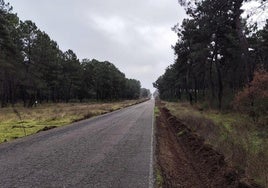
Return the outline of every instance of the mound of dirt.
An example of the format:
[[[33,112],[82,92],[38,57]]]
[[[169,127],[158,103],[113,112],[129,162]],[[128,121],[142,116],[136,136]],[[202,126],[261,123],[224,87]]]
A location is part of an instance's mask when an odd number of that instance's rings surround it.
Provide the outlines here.
[[[241,174],[235,169],[228,166],[223,155],[215,150],[211,146],[204,143],[204,139],[194,133],[185,125],[173,116],[171,114],[168,109],[165,108],[158,104],[160,110],[160,114],[157,118],[156,125],[156,135],[157,145],[156,150],[157,160],[157,164],[162,174],[163,180],[162,185],[158,185],[158,187],[183,187],[190,188],[194,187],[199,188],[254,188],[260,187],[243,174]]]

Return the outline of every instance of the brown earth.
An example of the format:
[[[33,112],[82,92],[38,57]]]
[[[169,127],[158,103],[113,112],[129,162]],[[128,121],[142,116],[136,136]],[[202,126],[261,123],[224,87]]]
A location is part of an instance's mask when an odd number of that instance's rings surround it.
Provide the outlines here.
[[[216,151],[211,146],[204,143],[204,139],[191,131],[188,127],[172,116],[168,110],[159,103],[157,105],[160,111],[160,113],[156,120],[156,147],[157,165],[163,178],[163,182],[157,187],[166,187],[203,188],[250,188],[261,187],[257,185],[250,179],[241,174],[236,170],[228,166],[223,155]]]

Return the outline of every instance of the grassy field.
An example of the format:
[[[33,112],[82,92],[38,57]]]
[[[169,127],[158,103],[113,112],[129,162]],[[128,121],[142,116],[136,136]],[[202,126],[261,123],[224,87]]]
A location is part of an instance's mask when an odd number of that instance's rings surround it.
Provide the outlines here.
[[[116,102],[108,103],[72,103],[64,104],[60,103],[56,104],[40,104],[36,107],[30,108],[25,108],[19,105],[15,106],[14,108],[10,107],[0,109],[0,143],[12,140],[18,138],[33,134],[45,128],[58,127],[77,121],[99,115],[116,110],[132,105],[141,101],[137,100],[129,100],[127,101]]]
[[[215,110],[204,110],[197,105],[195,106],[191,106],[187,103],[183,103],[165,102],[166,107],[171,111],[171,113],[177,117],[198,134],[205,138],[206,142],[225,155],[226,159],[231,165],[244,172],[250,177],[254,178],[256,182],[265,186],[268,187],[268,138],[267,125],[259,124],[258,122],[254,122],[250,117],[233,112],[227,112],[223,113]]]

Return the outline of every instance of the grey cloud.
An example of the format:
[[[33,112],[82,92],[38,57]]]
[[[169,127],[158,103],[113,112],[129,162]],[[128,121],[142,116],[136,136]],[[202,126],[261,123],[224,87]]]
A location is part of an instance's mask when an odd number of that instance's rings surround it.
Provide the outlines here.
[[[80,59],[84,58],[104,60],[108,60],[115,64],[126,76],[140,80],[144,87],[152,89],[152,84],[164,71],[165,67],[172,63],[174,56],[171,47],[176,41],[176,35],[171,31],[171,27],[182,20],[185,16],[183,9],[179,6],[176,0],[109,0],[105,1],[101,0],[56,0],[50,1],[22,0],[8,0],[14,7],[14,11],[18,13],[19,17],[24,20],[29,19],[36,22],[37,26],[48,33],[53,40],[57,41],[62,50],[73,49]]]

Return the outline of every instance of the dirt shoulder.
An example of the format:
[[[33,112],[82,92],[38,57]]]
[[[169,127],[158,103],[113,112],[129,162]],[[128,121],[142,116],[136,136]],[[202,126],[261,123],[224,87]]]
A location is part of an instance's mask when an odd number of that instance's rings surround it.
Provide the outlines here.
[[[204,144],[204,139],[192,132],[188,127],[172,116],[168,110],[159,103],[157,105],[159,110],[159,114],[156,119],[156,143],[157,173],[157,179],[161,179],[161,181],[157,181],[157,187],[186,187],[193,188],[191,187],[202,188],[214,187],[221,188],[234,188],[232,187],[247,188],[260,187],[234,169],[228,166],[223,155],[216,151],[209,145]]]

